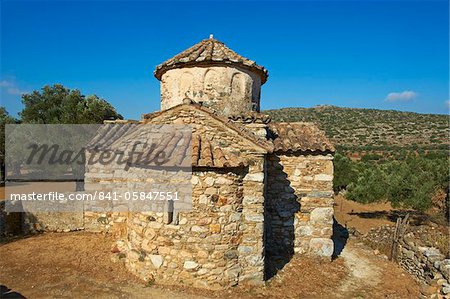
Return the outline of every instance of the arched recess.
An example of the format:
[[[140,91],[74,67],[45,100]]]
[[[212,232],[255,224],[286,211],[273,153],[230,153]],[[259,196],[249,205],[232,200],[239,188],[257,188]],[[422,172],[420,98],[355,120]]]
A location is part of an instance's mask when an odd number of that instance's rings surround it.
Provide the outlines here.
[[[214,96],[218,95],[220,91],[220,83],[219,81],[220,77],[218,72],[214,70],[210,69],[205,73],[204,80],[204,86],[203,90],[208,94]]]
[[[239,73],[235,73],[232,77],[231,84],[231,100],[236,103],[244,103],[245,101],[246,96],[247,92],[245,76],[244,75]]]
[[[179,85],[179,96],[182,100],[187,97],[192,99],[193,97],[194,78],[192,74],[191,73],[186,71],[181,75]]]

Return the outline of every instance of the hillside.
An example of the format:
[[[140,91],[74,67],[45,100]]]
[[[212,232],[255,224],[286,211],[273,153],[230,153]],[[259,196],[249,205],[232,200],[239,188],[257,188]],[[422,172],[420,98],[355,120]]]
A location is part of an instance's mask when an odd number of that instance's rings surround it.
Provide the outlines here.
[[[290,122],[301,121],[314,122],[321,128],[337,147],[342,149],[387,150],[399,148],[416,149],[436,149],[447,150],[449,143],[449,117],[445,115],[425,114],[387,110],[345,108],[333,106],[317,106],[312,108],[287,108],[262,111],[271,116],[273,121],[279,122],[284,121]]]

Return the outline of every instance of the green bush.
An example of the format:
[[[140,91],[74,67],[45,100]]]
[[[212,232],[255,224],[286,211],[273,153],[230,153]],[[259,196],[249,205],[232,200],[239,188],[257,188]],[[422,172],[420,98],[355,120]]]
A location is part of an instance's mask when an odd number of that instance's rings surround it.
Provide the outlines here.
[[[348,158],[338,153],[335,157],[335,168],[334,189],[336,192],[346,188],[347,192],[347,198],[362,203],[368,203],[388,200],[395,207],[412,208],[418,210],[423,211],[431,207],[432,201],[432,197],[438,189],[447,190],[449,183],[449,161],[448,154],[443,152],[433,152],[417,154],[402,151],[396,155],[395,160],[377,160],[368,158],[376,158],[370,156],[360,161],[352,161]]]

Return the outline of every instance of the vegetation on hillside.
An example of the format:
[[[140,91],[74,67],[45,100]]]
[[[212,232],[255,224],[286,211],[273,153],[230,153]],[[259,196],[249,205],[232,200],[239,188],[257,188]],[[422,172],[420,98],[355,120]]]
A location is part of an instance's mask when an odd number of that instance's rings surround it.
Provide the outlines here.
[[[419,148],[447,150],[449,143],[450,124],[448,115],[425,114],[387,110],[344,108],[333,106],[319,106],[311,108],[288,108],[262,111],[271,116],[273,121],[279,122],[283,121],[290,122],[299,121],[314,122],[320,127],[339,149],[352,151],[361,150],[397,150],[404,148],[415,150]]]
[[[396,160],[391,159],[385,161],[365,159],[358,161],[352,161],[347,157],[337,153],[334,160],[335,172],[334,189],[337,193],[342,190],[346,190],[346,198],[363,203],[370,203],[388,200],[395,207],[412,208],[423,212],[433,206],[433,196],[440,191],[448,192],[449,164],[448,156],[444,153],[436,154],[435,153],[419,155],[413,154],[409,154]],[[443,208],[447,203],[441,202],[440,204]]]
[[[344,190],[347,198],[363,203],[368,203],[382,201],[389,201],[396,207],[411,208],[421,211],[426,210],[433,206],[439,208],[441,212],[448,213],[449,159],[448,151],[450,142],[449,135],[449,117],[445,115],[421,114],[406,112],[369,109],[344,108],[332,106],[318,106],[313,108],[287,108],[276,110],[267,110],[263,112],[272,116],[272,121],[283,121],[290,122],[301,121],[314,122],[320,127],[335,145],[338,150],[334,162],[335,169],[334,188],[337,193]],[[441,194],[438,204],[434,201],[436,194]]]

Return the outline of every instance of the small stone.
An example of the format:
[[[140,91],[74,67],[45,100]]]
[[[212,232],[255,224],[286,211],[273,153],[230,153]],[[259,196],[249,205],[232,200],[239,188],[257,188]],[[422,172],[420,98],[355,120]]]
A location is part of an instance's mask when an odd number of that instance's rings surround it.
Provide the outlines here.
[[[225,251],[224,257],[229,260],[234,259],[238,257],[237,251],[235,250],[230,250],[226,252]]]
[[[314,180],[319,181],[331,181],[333,180],[333,176],[331,175],[323,174],[319,174],[314,176]]]
[[[324,208],[316,208],[311,212],[310,217],[310,221],[313,223],[318,223],[331,224],[333,223],[333,219],[334,211],[332,207],[328,207]]]
[[[264,220],[264,216],[261,212],[261,214],[244,214],[244,216],[247,221],[256,222],[263,222]]]
[[[264,203],[264,196],[258,196],[254,195],[252,196],[244,196],[243,200],[243,204],[251,204],[260,203]]]
[[[208,203],[208,199],[206,195],[202,194],[203,195],[200,195],[199,199],[199,203],[202,204],[206,204]]]
[[[234,279],[238,278],[239,275],[242,270],[241,267],[237,266],[235,266],[225,271],[225,275],[230,279]]]
[[[214,195],[218,193],[217,190],[217,188],[213,187],[210,187],[206,188],[204,192],[206,196],[207,195]]]
[[[240,246],[239,245],[238,250],[241,254],[245,254],[243,255],[249,254],[253,252],[253,247],[249,246]]]
[[[207,186],[212,187],[214,185],[215,181],[215,179],[211,177],[207,177],[205,180],[205,182]]]
[[[162,256],[160,255],[149,255],[150,259],[152,263],[155,268],[159,269],[163,263],[164,260]]]
[[[183,268],[187,270],[193,270],[197,268],[198,266],[198,264],[196,262],[192,261],[185,261],[184,264]]]
[[[220,233],[221,231],[221,225],[219,224],[210,224],[209,228],[210,232],[215,233]]]
[[[246,181],[263,182],[264,180],[264,173],[262,172],[258,173],[249,173],[245,176],[243,180]]]
[[[199,226],[192,226],[191,229],[192,232],[197,232],[201,233],[202,232],[206,232],[207,230],[206,228]]]

